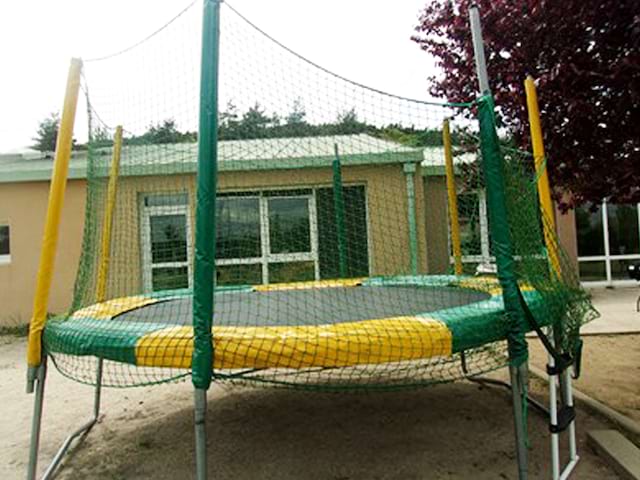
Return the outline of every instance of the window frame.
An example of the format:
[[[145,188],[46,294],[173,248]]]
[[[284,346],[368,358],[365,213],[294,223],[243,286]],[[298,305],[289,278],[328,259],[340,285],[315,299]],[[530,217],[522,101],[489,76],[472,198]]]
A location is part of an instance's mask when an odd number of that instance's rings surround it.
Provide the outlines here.
[[[491,255],[490,250],[490,243],[488,217],[486,193],[485,189],[479,189],[465,193],[471,193],[476,194],[479,208],[478,212],[480,232],[480,255],[462,255],[461,259],[462,263],[473,264],[491,264],[495,263],[495,256]],[[454,265],[455,261],[452,251],[451,226],[449,222],[447,222],[449,261],[450,265]]]
[[[1,222],[0,224],[0,228],[6,227],[8,232],[9,246],[9,252],[6,254],[0,254],[0,266],[3,265],[7,265],[11,263],[11,227],[9,223],[7,222]]]
[[[613,279],[612,263],[618,261],[640,261],[640,253],[632,254],[611,254],[608,211],[608,202],[604,201],[601,205],[600,212],[602,223],[602,232],[604,244],[604,255],[592,255],[582,256],[578,255],[578,267],[581,263],[594,262],[605,262],[605,278],[601,280],[589,280],[581,281],[582,285],[594,287],[601,286],[626,285],[632,285],[636,283],[633,279]],[[636,204],[629,204],[635,206],[638,220],[639,240],[640,243],[640,203]],[[576,225],[576,236],[577,234],[577,223]]]
[[[290,190],[294,191],[303,190],[299,187],[285,189],[279,188],[262,189],[257,191],[246,192],[246,195],[241,195],[245,192],[220,192],[224,195],[234,196],[238,195],[244,198],[259,198],[260,235],[261,253],[260,257],[216,259],[216,266],[251,265],[260,264],[262,271],[262,284],[269,284],[269,264],[274,263],[314,262],[314,278],[318,281],[320,272],[319,265],[317,216],[315,194],[315,189],[311,188],[309,194],[279,195],[273,195],[269,193]],[[291,199],[294,198],[303,198],[307,200],[309,215],[310,241],[310,252],[283,253],[271,253],[270,245],[269,216],[269,201],[273,199]]]
[[[275,263],[313,262],[315,280],[320,280],[320,263],[317,206],[317,190],[324,188],[333,188],[331,184],[318,184],[311,186],[290,186],[284,187],[272,186],[253,189],[235,190],[225,190],[217,192],[217,197],[229,197],[258,198],[259,207],[261,255],[257,257],[216,259],[216,266],[251,265],[261,265],[262,284],[269,284],[269,265]],[[189,192],[139,192],[139,209],[142,289],[146,292],[153,292],[153,268],[173,268],[187,266],[189,286],[192,289],[193,255],[193,246],[192,205]],[[270,253],[269,216],[269,200],[279,198],[306,198],[309,211],[310,252]],[[187,262],[174,262],[152,263],[150,217],[159,215],[184,215],[186,219],[187,253]],[[374,267],[372,253],[370,215],[367,197],[367,183],[353,183],[344,187],[362,187],[364,196],[366,233],[367,237],[367,261],[369,275]],[[178,195],[185,194],[185,203],[177,205],[146,205],[147,198],[157,195]],[[286,192],[300,192],[290,194]]]
[[[153,270],[156,268],[180,268],[187,266],[188,288],[192,288],[192,278],[193,268],[192,263],[193,257],[191,237],[192,233],[190,209],[189,202],[182,205],[146,206],[145,199],[153,194],[142,195],[141,220],[141,231],[140,235],[142,255],[142,276],[143,290],[146,292],[153,292]],[[185,225],[186,245],[187,253],[185,261],[175,262],[167,262],[153,263],[152,253],[151,230],[151,217],[158,216],[174,216],[177,215],[185,215]]]

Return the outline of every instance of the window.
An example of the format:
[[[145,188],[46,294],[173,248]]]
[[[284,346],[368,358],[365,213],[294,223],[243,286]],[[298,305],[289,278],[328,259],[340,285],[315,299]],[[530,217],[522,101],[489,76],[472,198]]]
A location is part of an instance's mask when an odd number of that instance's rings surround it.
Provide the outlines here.
[[[190,224],[188,210],[188,197],[185,193],[174,195],[156,195],[144,197],[142,222],[143,274],[143,281],[146,291],[170,290],[189,287],[191,281],[190,256]]]
[[[495,260],[491,253],[490,236],[489,231],[486,198],[484,190],[461,192],[457,196],[458,208],[458,216],[460,228],[460,236],[462,255],[462,261],[465,265],[465,272],[473,274],[478,264],[495,262]],[[453,257],[451,257],[449,262],[453,263]],[[450,233],[449,233],[449,241],[451,244]]]
[[[218,197],[217,206],[217,232],[216,239],[217,281],[219,285],[242,284],[254,284],[312,280],[320,277],[317,250],[317,232],[315,198],[311,189],[299,190],[223,194]]]
[[[578,252],[579,256],[605,255],[602,215],[602,208],[598,206],[594,211],[588,207],[581,207],[576,210],[576,219],[578,242]]]
[[[627,270],[629,263],[640,261],[640,205],[634,204],[613,204],[606,202],[596,208],[580,207],[576,209],[576,226],[577,230],[580,277],[583,282],[604,282],[608,284],[623,281],[629,281]]]
[[[347,277],[369,276],[369,249],[367,223],[367,212],[365,186],[345,186],[343,190],[344,213],[346,244],[346,269]],[[338,234],[336,226],[336,218],[333,188],[318,188],[316,192],[317,215],[319,244],[318,248],[320,273],[320,278],[324,279],[339,278],[340,270],[338,250]]]
[[[338,240],[332,188],[327,188],[222,193],[218,195],[216,206],[216,277],[218,285],[249,285],[310,280],[339,277],[338,253]],[[191,287],[191,267],[192,263],[190,214],[187,194],[165,194],[145,196],[142,202],[143,283],[146,291]],[[369,275],[368,233],[365,186],[346,186],[344,190],[347,273],[350,277]]]
[[[0,225],[0,264],[5,263],[9,263],[11,259],[10,250],[10,229],[8,225]]]

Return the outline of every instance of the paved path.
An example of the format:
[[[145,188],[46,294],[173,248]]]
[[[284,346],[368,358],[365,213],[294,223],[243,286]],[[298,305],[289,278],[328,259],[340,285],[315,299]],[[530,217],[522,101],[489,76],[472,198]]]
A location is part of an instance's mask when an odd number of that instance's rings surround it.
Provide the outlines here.
[[[586,325],[581,329],[581,333],[586,335],[599,334],[640,333],[640,313],[636,311],[636,302],[640,293],[640,289],[636,287],[620,287],[616,288],[597,288],[589,289],[594,306],[600,313],[600,317]]]

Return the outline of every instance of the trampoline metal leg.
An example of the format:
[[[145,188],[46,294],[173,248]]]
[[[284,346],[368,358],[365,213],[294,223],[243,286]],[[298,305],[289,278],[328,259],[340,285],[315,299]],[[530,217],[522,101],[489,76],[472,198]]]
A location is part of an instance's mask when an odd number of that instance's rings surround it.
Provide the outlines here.
[[[517,367],[515,366],[509,366],[512,391],[516,444],[516,448],[518,467],[518,476],[519,480],[526,480],[528,475],[528,455],[526,441],[526,434],[523,411],[523,395],[524,389],[527,383],[528,371],[528,366],[526,362]]]
[[[98,421],[100,411],[103,365],[103,359],[98,359],[96,374],[96,386],[94,396],[94,402],[93,417],[87,422],[67,437],[60,448],[57,452],[52,461],[44,473],[42,479],[45,480],[52,478],[57,468],[76,438],[87,435],[92,428]]]
[[[27,480],[34,480],[36,476],[37,465],[41,427],[46,375],[47,367],[47,357],[43,356],[41,364],[36,373],[36,394],[34,402],[34,407],[32,421],[29,456],[27,476]]]
[[[195,430],[196,470],[196,476],[197,480],[207,480],[207,446],[206,423],[207,401],[207,390],[196,388],[194,392],[195,410],[194,408],[195,420]]]

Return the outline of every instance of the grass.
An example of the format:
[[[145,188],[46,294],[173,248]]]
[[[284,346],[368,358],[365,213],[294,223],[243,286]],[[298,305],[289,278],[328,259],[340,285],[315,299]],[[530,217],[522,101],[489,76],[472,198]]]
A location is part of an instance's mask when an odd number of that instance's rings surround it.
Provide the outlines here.
[[[20,325],[4,326],[0,326],[0,335],[10,335],[18,337],[26,337],[29,332],[29,324],[22,324]]]

